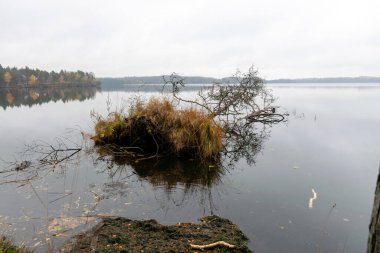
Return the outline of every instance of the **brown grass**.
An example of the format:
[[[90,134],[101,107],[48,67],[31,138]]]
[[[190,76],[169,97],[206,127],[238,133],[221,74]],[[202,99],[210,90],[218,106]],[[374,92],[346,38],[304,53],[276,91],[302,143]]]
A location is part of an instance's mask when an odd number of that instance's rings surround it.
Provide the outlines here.
[[[105,119],[99,118],[95,127],[96,135],[95,140],[97,144],[117,144],[121,146],[138,147],[148,153],[163,154],[174,154],[178,156],[187,156],[203,158],[212,158],[218,156],[223,147],[223,130],[214,120],[205,113],[200,110],[194,108],[176,109],[173,102],[164,98],[152,98],[145,104],[139,101],[134,104],[128,114],[117,113],[117,112],[111,114]]]

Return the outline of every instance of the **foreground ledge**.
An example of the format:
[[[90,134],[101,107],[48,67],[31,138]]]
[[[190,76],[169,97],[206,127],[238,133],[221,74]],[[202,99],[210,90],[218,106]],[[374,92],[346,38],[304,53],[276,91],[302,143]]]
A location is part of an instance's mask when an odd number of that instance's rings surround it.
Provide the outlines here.
[[[217,216],[208,216],[200,219],[200,224],[184,223],[179,223],[175,225],[164,226],[158,223],[154,220],[133,220],[122,218],[105,218],[95,227],[90,231],[76,236],[73,241],[65,245],[62,252],[132,252],[197,252],[201,251],[210,252],[252,252],[247,246],[248,239],[237,226],[227,219],[224,219]]]

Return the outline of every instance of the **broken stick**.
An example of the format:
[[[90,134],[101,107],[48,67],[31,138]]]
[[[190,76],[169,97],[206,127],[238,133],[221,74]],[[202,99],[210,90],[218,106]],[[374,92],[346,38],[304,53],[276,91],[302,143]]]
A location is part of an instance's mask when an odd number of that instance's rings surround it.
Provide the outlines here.
[[[205,245],[200,245],[190,244],[190,247],[193,249],[201,249],[201,250],[214,247],[221,245],[229,248],[233,248],[236,246],[231,244],[230,244],[223,241],[219,241],[217,242]]]

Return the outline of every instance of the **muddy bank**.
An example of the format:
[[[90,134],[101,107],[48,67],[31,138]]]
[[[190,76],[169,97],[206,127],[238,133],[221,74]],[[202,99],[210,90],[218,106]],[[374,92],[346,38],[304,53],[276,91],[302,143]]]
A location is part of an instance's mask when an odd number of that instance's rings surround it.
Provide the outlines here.
[[[154,220],[131,220],[123,218],[106,218],[97,226],[92,231],[79,235],[71,242],[64,247],[63,252],[76,252],[80,253],[89,252],[173,252],[198,252],[202,251],[201,249],[191,248],[197,245],[209,245],[221,241],[225,242],[203,250],[206,252],[252,252],[247,246],[248,239],[237,226],[230,221],[216,216],[202,217],[199,224],[186,223],[182,223],[166,226],[159,224]]]

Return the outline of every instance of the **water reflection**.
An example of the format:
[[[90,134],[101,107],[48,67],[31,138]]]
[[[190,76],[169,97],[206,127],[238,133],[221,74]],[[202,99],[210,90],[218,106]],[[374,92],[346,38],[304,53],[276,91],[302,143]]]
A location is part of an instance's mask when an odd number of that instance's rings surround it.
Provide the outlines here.
[[[51,86],[53,87],[19,88],[0,88],[0,105],[3,109],[7,109],[9,107],[19,107],[25,105],[30,107],[46,103],[52,102],[62,101],[65,103],[71,101],[82,101],[94,98],[96,93],[96,92],[100,91],[100,88],[95,86],[88,86],[84,87],[76,86],[71,87]]]
[[[265,141],[269,138],[272,124],[248,124],[241,122],[231,127],[231,130],[228,135],[226,139],[226,145],[224,153],[224,160],[228,162],[228,166],[233,168],[236,162],[243,158],[246,161],[248,165],[253,165],[255,162],[256,155],[263,149]]]
[[[205,209],[209,207],[212,215],[216,210],[216,206],[214,202],[215,186],[220,183],[224,175],[231,167],[233,163],[229,162],[230,156],[222,156],[220,162],[202,163],[192,160],[185,160],[175,157],[169,157],[165,159],[147,159],[136,162],[140,157],[137,153],[133,159],[109,153],[109,149],[94,147],[90,140],[79,141],[86,136],[76,131],[55,139],[55,143],[47,143],[43,141],[38,141],[26,146],[20,157],[1,172],[3,179],[0,184],[11,183],[17,183],[21,190],[30,188],[31,197],[35,196],[35,201],[46,213],[46,217],[37,215],[33,212],[25,214],[25,224],[38,227],[37,233],[31,239],[27,238],[26,244],[39,252],[56,249],[65,240],[84,227],[88,228],[99,213],[113,214],[111,210],[117,210],[116,215],[123,215],[122,211],[118,210],[116,200],[120,200],[126,205],[135,203],[124,203],[133,190],[131,185],[135,179],[150,183],[153,192],[164,192],[165,198],[161,199],[157,198],[160,210],[171,210],[173,202],[176,207],[184,207],[192,198],[198,201],[201,208]],[[93,187],[84,185],[77,191],[72,187],[61,189],[52,182],[69,181],[69,171],[80,171],[87,158],[92,158],[98,172],[108,175],[108,180],[101,181]],[[254,162],[254,157],[264,142],[264,132],[253,134],[258,128],[251,128],[252,137],[250,144],[257,152],[251,153],[247,150],[237,149],[241,144],[236,136],[231,143],[230,155],[235,158],[242,157],[246,154],[250,154],[247,159]],[[181,188],[184,193],[180,198],[172,193]],[[85,180],[74,173],[72,182]],[[12,221],[11,229],[20,229],[17,221]],[[245,144],[248,140],[243,140]]]
[[[101,191],[102,196],[106,199],[115,198],[113,199],[127,197],[131,190],[128,186],[134,180],[148,182],[152,187],[153,193],[157,202],[159,203],[161,210],[169,210],[172,203],[177,207],[183,206],[190,199],[197,199],[199,202],[199,207],[204,210],[203,212],[207,214],[214,213],[217,209],[213,200],[213,192],[221,181],[223,176],[227,172],[223,166],[215,164],[207,164],[189,160],[182,160],[175,157],[171,157],[159,159],[150,159],[138,162],[133,159],[111,155],[104,156],[108,151],[104,149],[97,149],[100,155],[99,160],[104,163],[97,166],[102,166],[101,173],[107,173],[109,177],[109,181],[103,184]],[[180,197],[176,193],[179,191],[183,192]],[[210,213],[205,210],[210,207]],[[159,197],[162,192],[164,198]]]
[[[243,161],[233,164],[237,169],[228,169],[227,160],[222,160],[223,167],[218,167],[219,176],[206,174],[207,168],[187,172],[194,166],[193,161],[179,161],[184,174],[189,173],[187,178],[168,177],[164,172],[177,162],[164,161],[157,166],[153,160],[138,164],[118,165],[114,161],[112,170],[106,166],[106,161],[95,160],[103,155],[94,151],[89,143],[90,154],[84,149],[66,161],[66,166],[47,167],[38,171],[39,177],[23,187],[18,184],[2,184],[0,194],[3,204],[0,210],[0,232],[20,244],[24,243],[37,252],[46,252],[46,234],[49,228],[55,234],[64,231],[73,217],[89,217],[104,214],[116,215],[137,219],[157,219],[160,223],[173,224],[179,221],[193,221],[215,209],[216,213],[233,221],[241,227],[251,240],[250,246],[258,252],[365,252],[368,239],[368,226],[374,201],[373,195],[378,169],[380,148],[379,121],[380,110],[379,99],[380,89],[347,89],[275,88],[280,103],[291,113],[290,122],[266,129],[261,142],[256,141],[256,149],[245,151],[252,154],[254,166],[249,166]],[[50,103],[40,106],[0,109],[1,129],[0,158],[11,162],[25,142],[30,144],[33,139],[40,139],[58,148],[52,140],[66,129],[77,126],[88,132],[93,131],[93,124],[88,115],[92,109],[106,114],[105,104],[108,96],[114,101],[130,97],[135,93],[123,92],[111,92],[98,95],[81,103]],[[28,178],[27,169],[0,174],[1,181]],[[313,188],[319,197],[314,202],[313,209],[309,209],[308,204],[313,194]],[[6,166],[0,160],[0,167],[5,170],[15,168]],[[261,136],[261,129],[255,129],[256,136]],[[32,158],[18,158],[19,163]],[[174,168],[172,173],[181,173]],[[189,92],[189,98],[196,92]],[[247,143],[246,148],[253,148]]]
[[[207,164],[190,160],[182,160],[176,157],[171,157],[159,159],[149,159],[137,162],[136,159],[127,158],[124,156],[111,155],[104,157],[108,154],[109,150],[103,147],[97,149],[100,155],[99,160],[106,162],[106,169],[104,171],[112,178],[123,173],[128,174],[128,168],[133,169],[132,173],[147,181],[156,187],[159,186],[164,187],[169,193],[171,189],[173,189],[179,186],[183,186],[186,189],[196,186],[203,186],[210,187],[220,180],[225,171],[221,165],[215,163],[211,164]]]

